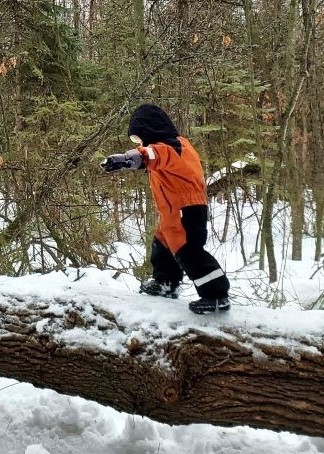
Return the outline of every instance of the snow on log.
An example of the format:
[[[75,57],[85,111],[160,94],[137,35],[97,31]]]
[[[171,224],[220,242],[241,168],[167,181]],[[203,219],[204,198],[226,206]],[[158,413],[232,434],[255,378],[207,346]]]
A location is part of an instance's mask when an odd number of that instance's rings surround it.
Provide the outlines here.
[[[300,311],[283,312],[256,308],[234,308],[230,313],[199,316],[188,313],[187,302],[140,297],[131,295],[121,298],[111,295],[83,295],[47,300],[38,296],[17,296],[0,294],[0,375],[31,383],[38,387],[52,388],[58,392],[90,399],[124,412],[138,414],[169,424],[206,423],[223,426],[244,425],[275,430],[285,430],[307,435],[324,436],[324,374],[323,311],[311,311],[307,313]],[[292,325],[280,330],[282,319],[291,320]],[[308,319],[308,332],[298,331],[298,324],[305,326]]]
[[[255,179],[260,175],[261,169],[258,164],[250,163],[238,162],[236,163],[232,163],[230,173],[228,173],[228,169],[224,168],[217,172],[212,176],[208,178],[207,183],[207,192],[209,197],[215,196],[218,192],[228,193],[235,188],[240,187],[248,193],[248,183],[249,179]]]

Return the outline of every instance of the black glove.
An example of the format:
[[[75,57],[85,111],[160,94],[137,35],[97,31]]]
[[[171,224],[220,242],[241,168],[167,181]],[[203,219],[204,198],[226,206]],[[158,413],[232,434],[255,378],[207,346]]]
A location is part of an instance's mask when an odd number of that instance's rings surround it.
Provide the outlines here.
[[[108,156],[104,161],[100,164],[103,169],[107,172],[118,170],[125,168],[129,168],[136,169],[141,168],[142,164],[142,156],[138,150],[135,149],[127,151],[125,154],[116,154]]]
[[[107,172],[123,169],[121,168],[128,168],[132,167],[130,162],[126,160],[126,158],[125,154],[115,154],[110,156],[109,156],[99,165]]]

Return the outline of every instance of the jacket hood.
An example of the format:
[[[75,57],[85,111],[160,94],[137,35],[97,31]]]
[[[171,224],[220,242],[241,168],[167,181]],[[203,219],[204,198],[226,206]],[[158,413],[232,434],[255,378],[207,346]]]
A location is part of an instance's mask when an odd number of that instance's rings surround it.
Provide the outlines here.
[[[162,109],[155,105],[151,104],[143,104],[136,109],[132,115],[129,123],[128,136],[135,135],[141,138],[144,146],[148,146],[150,144],[154,144],[158,142],[162,142],[173,146],[179,142],[177,138],[179,136],[179,132],[170,118]]]

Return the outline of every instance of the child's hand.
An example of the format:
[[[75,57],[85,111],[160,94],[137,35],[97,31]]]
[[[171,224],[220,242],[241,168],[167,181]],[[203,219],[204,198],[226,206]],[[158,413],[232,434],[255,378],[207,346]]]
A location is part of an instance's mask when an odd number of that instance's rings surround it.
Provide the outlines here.
[[[126,158],[125,154],[115,154],[109,156],[103,161],[101,162],[100,166],[107,172],[116,171],[114,170],[119,170],[124,167],[128,168],[132,166],[130,162],[126,160]]]
[[[138,150],[134,149],[128,151],[123,154],[114,154],[107,157],[100,165],[106,172],[108,172],[122,169],[123,168],[128,168],[137,169],[141,167],[142,163],[142,156]]]

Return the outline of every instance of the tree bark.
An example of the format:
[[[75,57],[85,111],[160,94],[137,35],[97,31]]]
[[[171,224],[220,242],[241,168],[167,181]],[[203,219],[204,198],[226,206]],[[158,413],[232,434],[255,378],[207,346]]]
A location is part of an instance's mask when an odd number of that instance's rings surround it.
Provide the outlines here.
[[[138,57],[138,63],[139,67],[144,63],[146,50],[145,33],[145,20],[144,13],[145,9],[144,0],[133,0],[134,19],[136,39],[136,49]]]
[[[75,35],[78,39],[80,36],[80,18],[81,20],[80,13],[80,9],[79,0],[72,0],[73,8],[73,27]]]
[[[71,395],[76,395],[111,406],[120,411],[142,415],[164,423],[174,424],[206,423],[223,426],[248,425],[253,427],[288,431],[315,436],[324,436],[324,349],[322,333],[313,332],[303,338],[286,338],[282,332],[263,332],[258,326],[248,332],[244,324],[241,328],[225,327],[216,329],[214,336],[192,329],[171,336],[159,329],[151,330],[142,326],[121,326],[113,313],[106,312],[89,302],[86,310],[76,303],[69,301],[55,301],[55,311],[48,301],[43,303],[32,297],[27,299],[2,296],[0,307],[0,374],[6,376]],[[116,343],[116,339],[122,339],[119,350],[106,347]],[[96,339],[100,337],[106,340],[101,344]]]
[[[179,62],[177,66],[177,70],[173,73],[177,74],[176,82],[178,86],[176,98],[177,100],[177,114],[176,123],[181,135],[188,136],[190,131],[189,113],[190,103],[190,67],[191,67],[186,58],[189,52],[189,48],[190,12],[190,2],[187,0],[177,0],[176,5],[177,10],[178,32],[177,41],[178,39],[178,50]]]
[[[296,119],[296,112],[294,112],[291,119],[289,135],[287,142],[287,149],[285,158],[287,166],[289,170],[288,185],[288,191],[290,195],[291,211],[292,247],[292,260],[298,261],[302,260],[302,242],[304,214],[304,204],[303,195],[304,189],[302,183],[302,168],[298,159],[295,138],[297,128]],[[286,61],[285,92],[291,97],[296,79],[296,57],[298,34],[297,36],[298,20],[299,2],[295,0],[291,0],[289,9],[288,22],[289,20],[286,56]]]
[[[309,5],[303,1],[303,11],[305,26],[311,34],[311,42],[309,56],[307,63],[307,67],[309,72],[308,88],[308,92],[310,104],[310,115],[312,134],[312,180],[311,185],[313,189],[314,199],[316,206],[316,210],[315,233],[316,237],[315,250],[315,261],[321,261],[324,224],[323,213],[324,215],[324,197],[323,193],[324,175],[324,137],[323,116],[321,104],[322,96],[322,82],[317,60],[319,55],[318,40],[316,33],[316,17],[315,13],[317,4],[316,0],[312,0]]]

